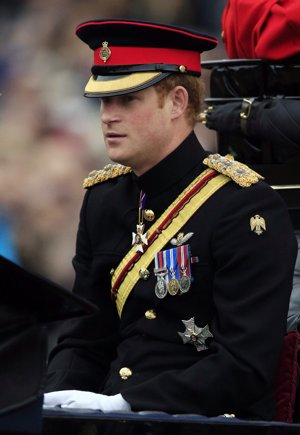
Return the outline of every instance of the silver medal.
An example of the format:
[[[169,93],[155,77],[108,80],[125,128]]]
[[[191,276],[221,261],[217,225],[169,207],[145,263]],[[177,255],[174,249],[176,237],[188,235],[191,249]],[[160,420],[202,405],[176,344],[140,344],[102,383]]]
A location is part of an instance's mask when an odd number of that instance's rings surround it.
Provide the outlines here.
[[[191,286],[191,281],[190,277],[185,274],[183,274],[180,279],[179,283],[180,287],[180,291],[181,293],[185,293],[188,292]]]
[[[179,280],[180,292],[182,294],[187,293],[189,290],[191,286],[191,278],[187,273],[187,265],[189,261],[188,253],[188,249],[185,245],[180,247],[181,251],[181,266],[180,268],[181,272],[181,276]],[[184,251],[187,250],[187,252]]]
[[[168,290],[167,289],[167,285],[165,279],[160,275],[158,275],[157,278],[157,282],[155,286],[155,294],[159,299],[163,299],[167,294]]]
[[[154,269],[154,273],[157,278],[157,282],[155,286],[155,294],[159,299],[163,299],[167,294],[167,283],[164,277],[166,276],[168,272],[167,268],[163,267],[157,267]],[[158,266],[157,259],[156,260],[156,266]]]

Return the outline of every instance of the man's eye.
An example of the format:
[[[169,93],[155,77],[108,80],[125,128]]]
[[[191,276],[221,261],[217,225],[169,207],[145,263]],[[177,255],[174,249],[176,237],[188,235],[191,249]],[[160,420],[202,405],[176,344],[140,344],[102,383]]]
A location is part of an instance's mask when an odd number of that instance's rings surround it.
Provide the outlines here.
[[[123,98],[123,102],[125,103],[129,103],[135,100],[136,98],[132,95],[124,95]]]

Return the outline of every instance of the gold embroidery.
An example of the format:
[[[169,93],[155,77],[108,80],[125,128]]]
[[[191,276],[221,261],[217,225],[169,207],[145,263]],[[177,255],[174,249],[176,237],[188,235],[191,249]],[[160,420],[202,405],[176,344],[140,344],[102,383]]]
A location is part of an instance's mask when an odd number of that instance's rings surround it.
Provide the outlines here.
[[[212,154],[204,159],[203,163],[209,167],[224,175],[228,176],[230,178],[242,187],[248,187],[258,182],[259,180],[265,178],[244,164],[234,160],[233,156],[230,155],[222,156],[219,154]]]
[[[100,183],[109,179],[117,177],[128,173],[132,171],[133,170],[129,167],[118,164],[107,164],[103,169],[99,170],[95,170],[89,173],[88,177],[84,179],[83,186],[85,188],[93,186],[95,184]]]

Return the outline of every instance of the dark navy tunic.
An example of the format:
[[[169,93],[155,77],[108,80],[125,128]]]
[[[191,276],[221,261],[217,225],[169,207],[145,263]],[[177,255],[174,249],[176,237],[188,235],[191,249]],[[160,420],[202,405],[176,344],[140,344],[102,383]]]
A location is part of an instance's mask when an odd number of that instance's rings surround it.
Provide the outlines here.
[[[149,280],[139,279],[126,301],[120,320],[111,293],[111,274],[131,247],[132,233],[136,231],[140,191],[146,194],[145,208],[152,210],[157,220],[164,211],[205,167],[202,160],[207,156],[193,132],[175,151],[141,177],[136,177],[133,172],[98,183],[88,188],[82,205],[75,256],[73,262],[76,273],[74,292],[89,299],[100,307],[99,314],[66,324],[49,359],[47,391],[66,389],[79,389],[113,395],[121,392],[134,411],[155,410],[173,413],[196,413],[210,416],[231,413],[242,418],[272,419],[274,413],[273,384],[283,337],[286,331],[286,322],[296,254],[296,240],[286,207],[277,193],[264,180],[243,188],[231,179],[205,202],[181,230],[185,234],[194,233],[189,240],[191,255],[198,260],[191,265],[193,280],[190,290],[184,294],[158,299],[154,290],[157,279],[154,273],[154,261],[148,268],[150,275]],[[212,336],[207,340],[205,348],[199,351],[192,341],[185,343],[179,333],[186,330],[183,322],[192,318],[199,329],[208,326]],[[250,221],[257,214],[265,220],[266,229],[259,235],[251,229]],[[154,223],[145,221],[146,230]],[[163,249],[169,249],[173,246],[168,243]]]

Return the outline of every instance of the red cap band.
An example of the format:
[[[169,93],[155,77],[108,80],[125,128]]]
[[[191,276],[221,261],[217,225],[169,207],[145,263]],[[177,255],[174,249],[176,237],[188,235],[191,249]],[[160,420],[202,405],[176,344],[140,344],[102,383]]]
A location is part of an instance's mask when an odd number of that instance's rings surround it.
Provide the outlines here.
[[[188,71],[201,72],[201,60],[200,53],[195,51],[167,48],[131,47],[109,46],[110,53],[105,62],[101,57],[101,51],[104,47],[100,47],[94,51],[94,65],[108,66],[148,64],[160,64],[183,65]]]

